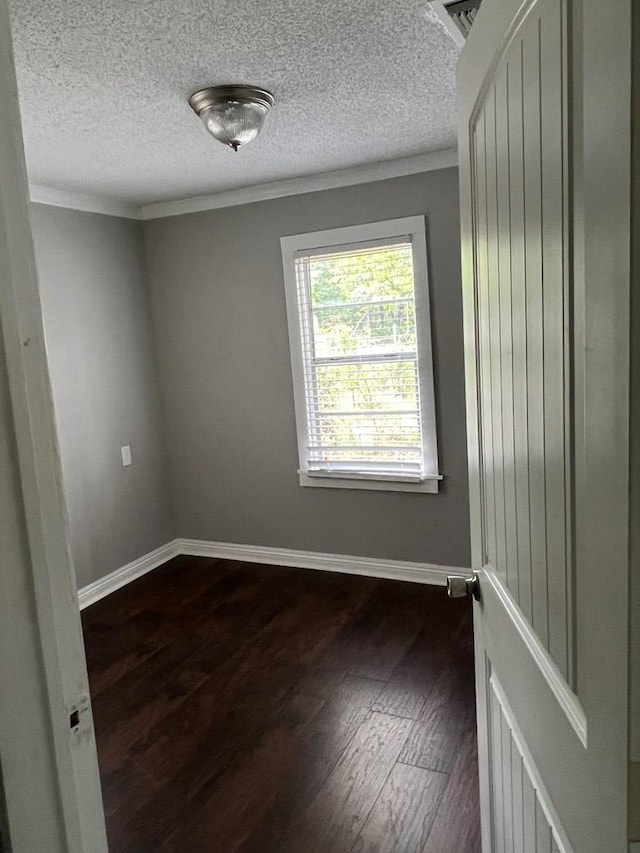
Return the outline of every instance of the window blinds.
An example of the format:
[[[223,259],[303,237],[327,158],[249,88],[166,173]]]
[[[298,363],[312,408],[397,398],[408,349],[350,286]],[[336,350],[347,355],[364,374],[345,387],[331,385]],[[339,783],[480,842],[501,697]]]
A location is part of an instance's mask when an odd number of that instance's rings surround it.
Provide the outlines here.
[[[421,481],[423,474],[423,450],[412,242],[409,236],[295,253],[295,267],[303,363],[304,393],[307,422],[307,473]]]

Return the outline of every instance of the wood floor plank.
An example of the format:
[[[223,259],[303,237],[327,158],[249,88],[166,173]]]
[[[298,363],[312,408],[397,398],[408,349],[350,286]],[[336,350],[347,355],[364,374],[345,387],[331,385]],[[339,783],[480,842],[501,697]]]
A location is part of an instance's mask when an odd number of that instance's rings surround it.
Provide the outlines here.
[[[445,774],[397,763],[392,770],[353,848],[351,853],[420,853],[427,839],[442,794],[448,780]]]
[[[322,698],[331,698],[345,677],[345,673],[341,670],[337,669],[330,670],[317,667],[312,667],[305,674],[298,684],[296,689],[299,692],[306,695],[316,696]]]
[[[173,560],[87,609],[82,613],[110,851],[114,853],[228,853],[319,853],[324,850],[345,853],[356,843],[365,849],[383,849],[401,828],[405,846],[424,831],[429,809],[424,780],[434,774],[396,762],[413,735],[413,758],[422,762],[426,751],[447,766],[452,754],[441,720],[458,715],[473,681],[470,608],[444,601],[441,589],[363,577],[186,557]],[[454,799],[470,788],[457,764],[452,769]],[[422,725],[422,740],[414,733]],[[440,678],[449,669],[449,681]]]
[[[191,631],[182,631],[176,634],[172,642],[164,642],[147,661],[143,669],[130,671],[119,680],[116,690],[101,695],[100,701],[96,702],[94,713],[100,740],[103,775],[117,770],[120,762],[131,752],[138,753],[148,746],[153,749],[160,726],[174,712],[179,719],[182,713],[180,706],[192,697],[218,665],[223,666],[271,622],[280,609],[274,609],[268,598],[261,595],[256,600],[239,598],[235,593],[230,595],[222,614],[212,607],[205,629],[194,619]],[[237,633],[238,623],[243,625],[243,636],[239,645]],[[189,677],[189,690],[183,689],[179,683]]]
[[[296,822],[318,792],[366,718],[381,689],[382,683],[348,675],[308,726],[298,744],[296,752],[285,780],[271,809],[240,849],[242,853],[262,853],[266,851],[281,851],[284,837],[295,827]]]
[[[172,617],[190,600],[201,600],[216,586],[220,586],[228,578],[232,584],[242,583],[243,571],[237,572],[231,562],[204,558],[177,557],[114,592],[82,611],[83,626],[86,631],[92,631],[102,626],[113,631],[113,642],[117,644],[119,631],[112,630],[127,625],[135,628],[139,624],[141,615],[148,611],[167,613]],[[89,655],[109,653],[107,649],[92,644],[87,650]],[[186,572],[190,581],[186,584],[180,582]]]
[[[228,656],[213,672],[211,681],[193,694],[188,716],[184,716],[182,710],[177,711],[164,722],[165,736],[158,740],[155,749],[148,751],[145,760],[160,774],[175,770],[178,762],[188,761],[193,754],[193,743],[205,735],[217,719],[212,716],[210,702],[212,691],[223,691],[227,704],[237,703],[238,707],[260,708],[261,699],[272,695],[276,700],[298,681],[306,661],[312,661],[317,653],[340,627],[343,617],[327,602],[322,602],[315,615],[314,631],[306,631],[293,648],[289,640],[309,607],[303,597],[298,597],[287,606],[281,608],[277,616],[248,642],[239,643],[237,650]],[[171,740],[172,757],[167,759],[168,740]],[[204,666],[205,662],[201,660],[198,666]]]
[[[117,769],[107,774],[101,774],[101,783],[103,802],[108,832],[111,841],[111,834],[114,829],[122,826],[122,810],[126,811],[138,800],[151,798],[161,790],[161,780],[148,775],[135,765],[133,759],[127,758]],[[109,850],[126,850],[129,840],[128,836],[125,844],[109,845]]]
[[[312,850],[316,853],[342,853],[351,849],[375,802],[403,746],[410,729],[411,722],[405,719],[372,712],[360,727],[351,743],[314,799],[299,823],[288,836],[282,848],[289,853],[303,849]]]
[[[91,636],[92,642],[86,643],[88,670],[91,682],[92,695],[97,696],[122,678],[134,673],[154,655],[188,635],[205,643],[210,637],[206,635],[218,626],[217,611],[231,609],[235,618],[245,618],[248,632],[256,620],[264,622],[278,612],[278,608],[268,595],[264,597],[260,594],[267,590],[267,578],[249,574],[240,570],[234,574],[226,564],[209,566],[206,574],[200,565],[194,577],[195,593],[191,586],[191,575],[181,591],[175,589],[175,578],[170,574],[167,579],[173,582],[166,586],[153,575],[144,577],[132,584],[129,616],[124,617],[124,606],[120,603],[119,614],[113,624],[108,619],[89,622],[91,607],[84,611],[85,636]],[[171,602],[170,609],[161,603],[163,591],[166,600]],[[257,615],[252,608],[263,603],[268,605],[267,609],[260,607]]]
[[[157,779],[157,789],[151,792],[140,790],[137,800],[127,804],[107,827],[110,851],[146,850],[157,851],[186,815],[196,819],[207,799],[217,787],[226,785],[229,771],[236,767],[253,748],[264,732],[272,727],[278,712],[287,701],[288,691],[284,685],[280,691],[254,697],[243,704],[217,711],[211,701],[207,699],[207,706],[199,705],[197,714],[190,720],[190,706],[185,707],[185,728],[193,726],[193,739],[181,739],[182,747],[189,753],[183,758],[173,751],[171,733],[157,741],[150,760],[146,753],[132,755],[132,760],[139,774]],[[206,725],[206,707],[210,710],[211,722]],[[177,769],[171,768],[174,761]]]
[[[297,742],[322,706],[323,699],[296,694],[282,709],[257,743],[225,776],[222,784],[217,784],[206,801],[194,812],[185,814],[162,847],[163,852],[179,853],[186,850],[207,850],[213,839],[220,850],[235,853],[251,835],[255,827],[269,811],[295,760]]]
[[[422,629],[393,673],[385,690],[377,701],[375,709],[381,712],[416,719],[420,714],[444,666],[450,664],[452,644],[460,644],[459,636],[468,634],[468,607],[465,601],[447,601],[445,588],[434,588],[425,602],[424,621]]]
[[[432,770],[449,773],[461,742],[469,731],[474,731],[475,723],[475,700],[473,674],[471,662],[452,667],[447,660],[411,732],[400,758],[400,762]]]
[[[379,586],[352,622],[347,625],[328,648],[320,661],[320,666],[330,669],[334,668],[373,679],[388,680],[421,629],[425,618],[426,603],[429,593],[423,585],[402,584],[397,587]]]
[[[208,681],[191,695],[188,702],[171,714],[142,742],[133,746],[130,752],[140,772],[164,780],[161,789],[148,801],[138,801],[125,827],[117,830],[137,839],[160,843],[169,831],[176,796],[195,810],[199,808],[230,765],[240,760],[269,725],[304,671],[304,661],[312,662],[356,606],[357,598],[342,596],[343,608],[338,607],[335,595],[330,594],[315,602],[313,614],[306,596],[280,590],[276,599],[281,602],[278,615],[248,642],[240,642],[236,651],[217,667]],[[317,588],[319,578],[308,578],[308,590]],[[293,647],[289,639],[296,629],[301,635]],[[293,577],[292,588],[301,587],[300,577]],[[314,630],[299,630],[302,623]],[[241,623],[236,630],[241,633]]]
[[[440,801],[438,809],[422,853],[481,853],[477,753],[477,741],[474,732],[469,732],[463,741]]]
[[[181,667],[177,672],[170,672],[155,695],[153,703],[148,702],[134,709],[123,701],[121,714],[117,721],[101,739],[100,768],[103,781],[114,771],[118,771],[127,760],[135,746],[139,750],[142,744],[148,744],[154,730],[167,716],[187,702],[192,692],[202,686],[207,678],[206,674]],[[103,718],[98,714],[98,720]]]

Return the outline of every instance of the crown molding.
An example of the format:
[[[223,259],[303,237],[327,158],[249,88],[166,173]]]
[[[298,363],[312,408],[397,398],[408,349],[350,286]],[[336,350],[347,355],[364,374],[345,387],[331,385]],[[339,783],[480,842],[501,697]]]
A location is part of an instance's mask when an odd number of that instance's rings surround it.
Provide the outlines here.
[[[387,161],[340,170],[321,173],[242,188],[219,193],[144,205],[142,209],[142,219],[147,220],[176,216],[273,199],[294,195],[343,187],[399,177],[458,166],[457,149],[446,149],[391,161]]]
[[[136,220],[150,220],[234,206],[306,193],[332,189],[400,177],[458,166],[457,150],[446,149],[405,158],[316,174],[246,187],[223,192],[138,206],[121,201],[93,195],[72,192],[39,185],[30,185],[30,199],[35,203]]]
[[[116,199],[112,199],[99,196],[78,193],[37,185],[30,185],[30,198],[32,202],[36,203],[94,213],[137,220],[142,220],[141,208]]]

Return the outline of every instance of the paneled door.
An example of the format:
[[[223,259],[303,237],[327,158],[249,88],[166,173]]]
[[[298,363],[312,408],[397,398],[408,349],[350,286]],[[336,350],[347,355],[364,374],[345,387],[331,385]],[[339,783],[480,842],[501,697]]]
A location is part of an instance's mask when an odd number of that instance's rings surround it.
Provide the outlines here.
[[[484,0],[460,60],[458,86],[464,294],[473,562],[479,595],[474,606],[484,853],[621,853],[627,849],[626,802],[627,708],[629,229],[631,0]]]

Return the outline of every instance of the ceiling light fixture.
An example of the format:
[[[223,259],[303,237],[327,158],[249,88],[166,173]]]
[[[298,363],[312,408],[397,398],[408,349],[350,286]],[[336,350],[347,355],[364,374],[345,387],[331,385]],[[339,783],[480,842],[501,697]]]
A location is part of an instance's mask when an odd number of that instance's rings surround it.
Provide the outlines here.
[[[239,147],[253,140],[262,128],[266,117],[274,103],[274,97],[270,92],[253,86],[227,85],[206,88],[192,94],[189,100],[190,106],[201,119],[206,128],[217,140],[237,151]]]

